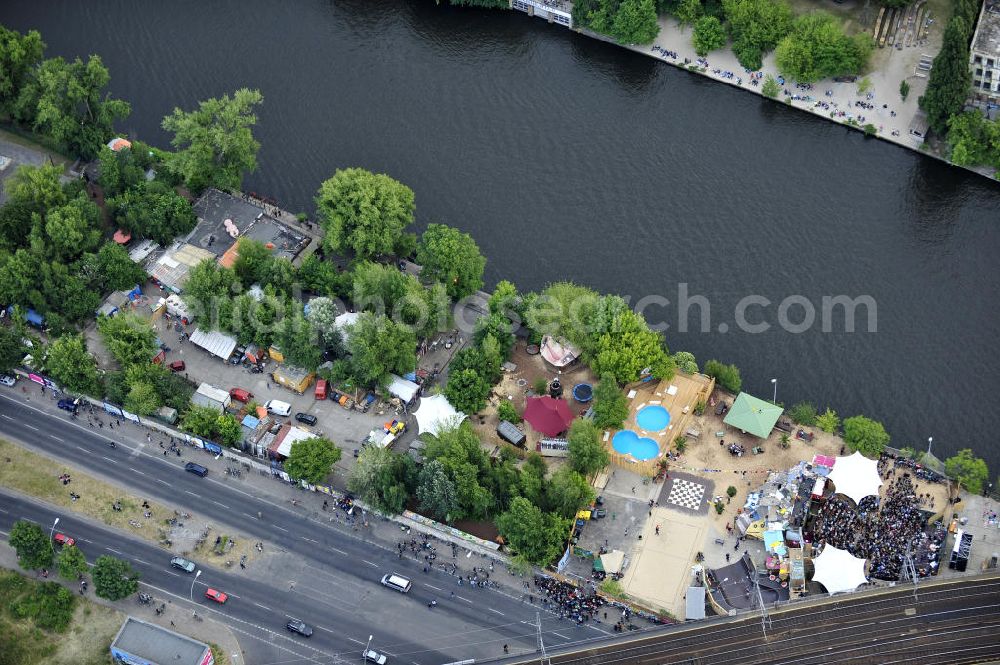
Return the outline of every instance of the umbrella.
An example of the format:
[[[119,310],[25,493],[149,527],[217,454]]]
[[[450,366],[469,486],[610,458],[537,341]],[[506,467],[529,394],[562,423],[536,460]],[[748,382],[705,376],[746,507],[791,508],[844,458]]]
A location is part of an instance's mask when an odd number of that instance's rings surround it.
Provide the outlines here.
[[[546,436],[554,437],[566,430],[573,419],[573,415],[568,405],[564,400],[546,396],[528,398],[523,417],[535,430]]]

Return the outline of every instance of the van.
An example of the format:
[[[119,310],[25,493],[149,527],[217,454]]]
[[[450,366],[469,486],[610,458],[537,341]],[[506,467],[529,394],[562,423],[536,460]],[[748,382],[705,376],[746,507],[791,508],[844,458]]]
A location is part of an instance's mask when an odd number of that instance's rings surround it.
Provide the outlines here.
[[[283,416],[290,416],[292,406],[289,403],[278,400],[269,400],[264,404],[268,412],[274,415]]]
[[[199,464],[191,462],[185,463],[185,470],[201,477],[205,477],[209,470],[205,467]]]
[[[387,587],[403,593],[408,593],[412,585],[412,584],[409,580],[394,573],[385,575],[381,579],[381,584]]]
[[[319,379],[316,384],[315,389],[314,395],[316,400],[323,400],[327,399],[327,395],[328,391],[327,382],[325,379]]]

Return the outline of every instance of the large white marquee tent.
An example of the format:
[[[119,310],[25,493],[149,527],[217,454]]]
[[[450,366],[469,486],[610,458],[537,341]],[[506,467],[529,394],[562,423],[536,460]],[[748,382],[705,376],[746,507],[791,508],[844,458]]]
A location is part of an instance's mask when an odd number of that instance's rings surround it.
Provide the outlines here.
[[[833,469],[828,476],[829,480],[833,482],[837,493],[843,494],[851,499],[857,504],[861,499],[878,494],[882,481],[877,468],[877,462],[863,456],[859,451],[850,456],[837,457]]]

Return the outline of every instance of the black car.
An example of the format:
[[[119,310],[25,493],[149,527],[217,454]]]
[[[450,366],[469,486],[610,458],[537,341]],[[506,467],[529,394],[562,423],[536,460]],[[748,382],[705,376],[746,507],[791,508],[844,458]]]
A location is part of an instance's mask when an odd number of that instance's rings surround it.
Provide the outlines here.
[[[57,404],[60,409],[66,410],[72,413],[76,413],[78,409],[79,400],[64,399],[60,399]]]
[[[311,426],[315,426],[317,422],[316,416],[306,413],[300,412],[295,414],[295,420],[304,424]]]
[[[301,620],[295,619],[290,619],[286,624],[286,628],[291,632],[299,634],[305,637],[310,637],[314,633],[313,628]]]

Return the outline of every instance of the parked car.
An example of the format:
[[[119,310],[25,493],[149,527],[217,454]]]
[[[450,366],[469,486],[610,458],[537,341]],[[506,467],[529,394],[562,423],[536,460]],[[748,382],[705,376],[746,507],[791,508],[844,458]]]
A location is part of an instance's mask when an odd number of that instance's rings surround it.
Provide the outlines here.
[[[15,385],[16,381],[15,377],[14,377],[7,375],[0,376],[0,384],[11,387]]]
[[[62,547],[75,546],[75,539],[67,535],[60,532],[56,532],[54,536],[54,541]]]
[[[226,593],[216,590],[212,588],[206,589],[205,596],[206,598],[220,604],[225,604],[228,599],[228,595]]]
[[[76,413],[78,409],[79,399],[70,400],[72,399],[60,399],[57,404],[58,408],[68,411],[72,413]]]
[[[301,412],[295,414],[295,420],[304,424],[311,426],[315,426],[317,422],[317,418],[314,415]]]
[[[196,569],[196,563],[181,557],[173,557],[170,562],[172,567],[180,569],[188,573],[193,573]]]
[[[230,397],[235,400],[245,403],[249,402],[254,396],[251,392],[245,389],[239,388],[232,388],[229,392]]]
[[[264,404],[269,414],[286,417],[290,415],[291,411],[291,406],[289,403],[279,400],[269,400]]]
[[[327,399],[328,393],[328,382],[324,379],[319,379],[316,384],[314,392],[314,396],[316,400],[323,400]]]
[[[241,363],[245,355],[246,351],[246,347],[241,345],[236,348],[232,354],[229,359],[230,364],[237,365]]]
[[[592,513],[592,517],[597,519],[601,519],[606,517],[607,513],[606,509],[602,508],[596,508]]]
[[[172,362],[168,364],[168,369],[173,372],[180,372],[185,371],[186,367],[185,362],[181,360],[177,360]]]
[[[374,663],[377,665],[384,665],[387,663],[387,659],[386,655],[380,653],[370,649],[367,649],[363,654],[364,661],[367,662]]]
[[[313,628],[301,620],[295,619],[290,619],[286,624],[286,628],[291,632],[296,633],[305,637],[309,637],[313,635]]]

